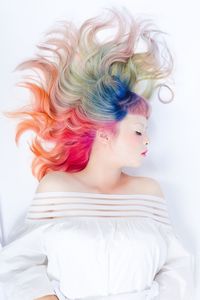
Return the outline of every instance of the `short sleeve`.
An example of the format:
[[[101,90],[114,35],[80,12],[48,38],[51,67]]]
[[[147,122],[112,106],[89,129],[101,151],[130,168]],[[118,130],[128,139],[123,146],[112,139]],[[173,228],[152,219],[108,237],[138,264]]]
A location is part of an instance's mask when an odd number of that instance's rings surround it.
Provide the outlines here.
[[[194,256],[189,250],[184,247],[180,237],[174,229],[170,221],[169,213],[168,215],[170,226],[167,226],[163,224],[159,226],[161,233],[165,239],[167,244],[167,255],[166,260],[164,264],[156,275],[155,279],[159,285],[159,296],[154,300],[167,300],[171,299],[182,300],[194,300]],[[166,207],[167,209],[167,203],[165,199]]]
[[[45,229],[50,225],[49,223],[41,224],[40,222],[34,223],[24,223],[16,239],[5,245],[0,251],[0,282],[3,288],[7,300],[31,300],[50,295],[55,295],[55,292],[51,283],[51,281],[47,274],[47,257],[44,250],[42,237]]]

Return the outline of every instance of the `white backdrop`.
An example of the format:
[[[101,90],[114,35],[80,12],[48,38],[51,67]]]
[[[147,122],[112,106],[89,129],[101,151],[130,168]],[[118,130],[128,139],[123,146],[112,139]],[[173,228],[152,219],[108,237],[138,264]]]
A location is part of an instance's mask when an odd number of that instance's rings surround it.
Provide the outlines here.
[[[106,0],[92,1],[87,0],[81,1],[75,0],[71,1],[63,0],[32,0],[4,1],[0,0],[0,90],[1,94],[0,105],[0,110],[11,110],[26,103],[27,92],[15,86],[20,74],[13,73],[14,68],[22,61],[32,57],[36,50],[35,45],[42,39],[44,32],[50,28],[57,20],[66,18],[77,23],[95,15],[104,7],[115,6],[119,7],[122,5],[130,9],[131,13],[153,19],[161,30],[166,31],[169,35],[165,37],[170,49],[174,55],[175,70],[173,74],[175,98],[171,104],[163,104],[156,99],[152,102],[153,110],[149,125],[150,142],[148,156],[144,159],[143,164],[139,169],[127,170],[128,173],[135,175],[148,176],[156,179],[160,182],[169,204],[171,218],[175,229],[181,237],[184,244],[194,254],[195,262],[195,275],[197,291],[197,299],[200,299],[200,220],[199,216],[200,206],[199,178],[200,162],[199,156],[200,144],[200,120],[199,116],[200,110],[200,102],[198,93],[200,64],[199,60],[200,48],[200,23],[198,1],[191,0],[186,2],[174,0],[163,1],[155,0],[126,0],[110,1]],[[31,174],[30,166],[32,157],[27,144],[28,133],[24,135],[20,141],[19,149],[14,142],[15,122],[1,115],[0,122],[0,156],[1,162],[0,166],[1,222],[3,229],[3,237],[6,243],[8,235],[23,218],[32,198],[38,182]]]

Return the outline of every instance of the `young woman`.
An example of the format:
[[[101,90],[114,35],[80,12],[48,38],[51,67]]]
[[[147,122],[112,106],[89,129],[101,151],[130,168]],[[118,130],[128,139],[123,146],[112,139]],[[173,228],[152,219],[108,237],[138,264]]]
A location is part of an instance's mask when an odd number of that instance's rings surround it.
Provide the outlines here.
[[[30,105],[7,115],[24,118],[17,127],[16,142],[22,133],[31,129],[36,133],[29,149],[35,154],[32,166],[32,172],[39,182],[24,223],[15,239],[3,248],[0,254],[0,280],[4,285],[8,299],[17,300],[45,299],[130,300],[158,299],[163,300],[192,300],[193,273],[190,253],[183,247],[170,222],[166,201],[159,184],[156,180],[146,177],[130,176],[121,171],[123,167],[140,167],[148,150],[149,138],[147,130],[151,109],[149,100],[161,79],[165,78],[171,73],[173,64],[171,55],[165,43],[158,42],[161,32],[150,21],[133,18],[126,10],[106,9],[102,15],[87,20],[78,28],[69,22],[63,22],[59,28],[50,32],[46,41],[38,46],[41,50],[36,57],[19,65],[18,69],[30,69],[38,72],[36,77],[29,77],[22,85],[30,90],[33,96]],[[99,34],[110,29],[116,29],[109,37],[101,39]],[[142,40],[147,48],[143,51],[139,48]],[[162,56],[165,49],[166,57]]]

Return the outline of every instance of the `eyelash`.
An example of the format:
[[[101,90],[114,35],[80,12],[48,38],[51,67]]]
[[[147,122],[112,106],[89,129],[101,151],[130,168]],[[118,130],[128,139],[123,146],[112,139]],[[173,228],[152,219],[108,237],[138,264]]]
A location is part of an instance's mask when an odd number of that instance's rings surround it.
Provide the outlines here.
[[[142,133],[141,133],[137,131],[136,130],[137,135],[142,135]]]

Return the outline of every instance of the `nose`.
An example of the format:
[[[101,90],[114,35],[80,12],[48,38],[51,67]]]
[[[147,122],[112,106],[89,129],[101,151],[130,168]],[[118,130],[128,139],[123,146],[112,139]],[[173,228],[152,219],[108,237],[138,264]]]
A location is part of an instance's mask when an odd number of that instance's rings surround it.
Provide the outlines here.
[[[145,145],[149,144],[149,139],[147,135],[146,136]]]

